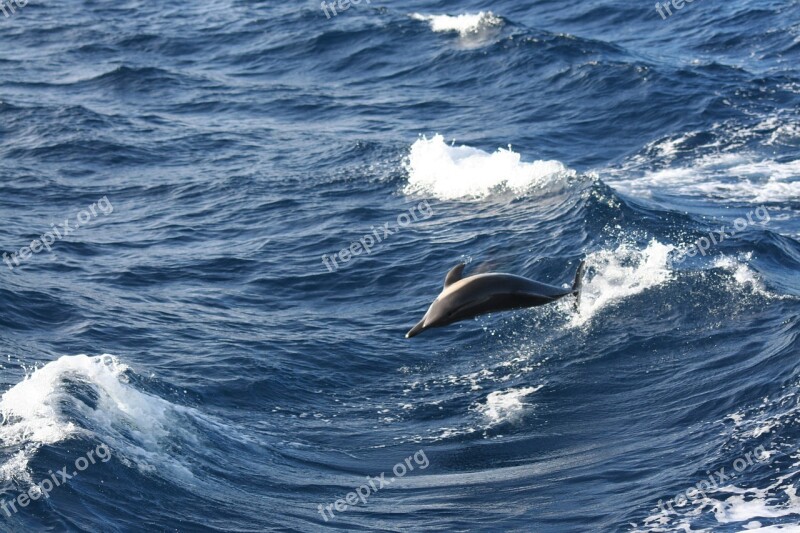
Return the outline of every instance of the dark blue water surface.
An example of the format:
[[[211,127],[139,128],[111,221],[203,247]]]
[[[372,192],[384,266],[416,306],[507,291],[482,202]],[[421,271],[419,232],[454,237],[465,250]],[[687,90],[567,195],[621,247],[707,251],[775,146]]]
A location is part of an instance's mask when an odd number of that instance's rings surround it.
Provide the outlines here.
[[[800,4],[793,0],[695,0],[663,19],[652,2],[621,0],[486,2],[364,0],[328,18],[318,2],[33,0],[0,18],[0,384],[1,531],[622,531],[800,531],[800,477]],[[502,270],[557,285],[569,283],[581,258],[588,264],[582,301],[485,316],[403,339],[441,289],[446,271],[466,259],[467,273]]]

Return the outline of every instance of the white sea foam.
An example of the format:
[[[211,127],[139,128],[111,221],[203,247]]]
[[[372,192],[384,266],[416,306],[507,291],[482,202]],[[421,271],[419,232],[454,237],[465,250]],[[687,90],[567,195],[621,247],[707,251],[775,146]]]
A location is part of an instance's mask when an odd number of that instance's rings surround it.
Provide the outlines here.
[[[756,521],[752,521],[744,525],[743,533],[800,533],[800,525],[791,524],[785,525],[761,526],[760,522]]]
[[[5,392],[0,400],[0,409],[6,421],[0,428],[0,441],[4,447],[20,450],[0,467],[0,474],[6,479],[31,481],[27,468],[28,462],[40,447],[57,443],[72,437],[80,436],[96,439],[110,446],[117,458],[146,472],[166,467],[172,475],[191,475],[189,471],[164,456],[164,440],[181,433],[180,420],[184,416],[199,417],[192,409],[172,404],[165,400],[138,390],[128,382],[129,368],[112,355],[95,356],[78,355],[62,357],[30,372],[25,379]]]
[[[716,258],[713,264],[714,267],[725,269],[733,275],[733,279],[735,283],[743,288],[749,288],[756,293],[765,296],[771,296],[760,277],[747,263],[752,257],[752,253],[747,253],[742,256],[742,260],[738,260],[728,256],[723,255]]]
[[[757,203],[796,200],[800,197],[800,160],[781,162],[740,154],[727,153],[704,156],[687,165],[666,168],[659,170],[647,172],[642,176],[632,177],[628,174],[619,176],[608,176],[607,183],[615,188],[633,195],[648,197],[655,191],[691,196],[708,196],[721,199],[730,199]]]
[[[723,524],[729,523],[742,522],[756,518],[776,518],[793,515],[800,515],[800,498],[798,498],[794,487],[785,487],[783,491],[788,499],[785,503],[770,503],[775,498],[769,498],[766,491],[748,489],[740,490],[741,494],[737,494],[722,500],[713,501],[714,514],[717,521]],[[723,487],[731,492],[735,491],[736,487]]]
[[[428,22],[433,32],[457,32],[463,37],[467,37],[471,34],[476,34],[486,29],[495,28],[503,25],[502,19],[491,12],[482,12],[471,14],[461,14],[456,16],[444,15],[427,15],[418,13],[414,13],[409,16],[414,19]]]
[[[652,240],[643,251],[630,244],[623,244],[612,250],[602,250],[590,253],[586,259],[589,270],[584,280],[578,313],[573,314],[571,326],[582,326],[603,309],[633,295],[638,294],[663,284],[672,278],[668,265],[669,255],[674,247]],[[572,299],[563,305],[572,305]]]
[[[793,144],[800,138],[800,125],[792,118],[775,116],[771,116],[763,119],[753,130],[761,132],[765,131],[770,133],[770,137],[763,143],[770,146],[778,145]]]
[[[794,520],[800,519],[800,499],[797,495],[795,487],[786,482],[791,475],[782,477],[775,483],[765,489],[745,488],[729,485],[713,489],[706,489],[709,495],[696,500],[691,504],[672,508],[675,512],[654,509],[653,513],[644,520],[645,529],[634,529],[635,532],[646,531],[671,532],[688,531],[697,531],[692,525],[700,516],[712,514],[718,524],[740,524],[743,532],[764,531],[799,532],[800,526],[793,524],[785,524],[763,529],[757,520],[790,517]],[[698,531],[711,531],[703,529]]]
[[[494,154],[466,146],[447,145],[441,134],[428,139],[424,137],[417,140],[412,146],[405,165],[408,175],[407,194],[420,193],[431,194],[440,199],[458,199],[483,198],[498,190],[509,190],[519,195],[537,187],[544,187],[574,176],[574,172],[558,161],[545,161],[523,162],[520,155],[511,149],[499,148]]]
[[[605,249],[588,254],[586,258],[588,270],[584,280],[581,296],[581,302],[577,313],[572,312],[573,299],[563,299],[559,305],[561,310],[572,315],[570,326],[575,327],[583,326],[604,309],[625,299],[669,282],[673,277],[670,259],[672,252],[676,249],[673,245],[665,244],[653,240],[642,250],[631,244],[622,244],[614,249]],[[741,289],[747,289],[757,295],[773,298],[783,298],[770,292],[757,272],[748,264],[752,257],[752,253],[746,253],[737,258],[722,255],[715,258],[711,266],[723,269],[729,273],[731,287],[736,286],[736,292],[740,294]]]
[[[511,420],[521,412],[525,405],[522,400],[527,396],[541,389],[543,385],[533,387],[513,388],[502,391],[496,391],[489,394],[486,399],[485,403],[477,405],[477,410],[488,418],[491,424],[495,424]]]
[[[682,506],[655,508],[644,521],[644,527],[632,531],[682,532],[687,531],[715,531],[714,525],[729,525],[725,530],[748,532],[800,532],[800,498],[797,493],[800,469],[795,442],[788,431],[796,427],[800,410],[798,402],[798,384],[783,390],[776,398],[764,398],[755,405],[739,409],[724,418],[733,422],[731,439],[740,443],[739,449],[747,449],[759,442],[764,446],[763,453],[759,453],[759,465],[753,474],[739,473],[733,465],[727,468],[729,475],[728,485],[708,487],[704,490],[702,497]],[[776,457],[787,455],[795,460],[790,464],[773,463]],[[710,529],[696,529],[698,521],[707,523],[711,517],[715,522]],[[762,526],[763,519],[785,523],[770,526]],[[774,435],[767,443],[760,437],[768,433]]]

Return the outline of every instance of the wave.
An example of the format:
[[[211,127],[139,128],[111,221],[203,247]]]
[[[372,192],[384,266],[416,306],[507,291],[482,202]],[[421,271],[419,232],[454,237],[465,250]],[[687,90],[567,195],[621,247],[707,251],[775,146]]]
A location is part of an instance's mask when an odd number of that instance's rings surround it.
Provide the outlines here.
[[[405,189],[406,194],[420,193],[433,195],[442,200],[463,199],[478,199],[490,196],[493,192],[505,190],[521,195],[535,188],[544,188],[550,185],[564,184],[565,179],[575,177],[577,173],[558,161],[545,161],[523,162],[520,155],[510,148],[498,148],[497,152],[491,153],[463,145],[459,146],[446,144],[442,135],[438,134],[429,139],[423,136],[412,145],[405,167],[408,174],[408,183]]]
[[[135,466],[144,474],[166,469],[173,477],[192,478],[191,471],[165,450],[171,447],[167,442],[175,439],[193,441],[197,439],[190,427],[192,422],[211,423],[194,409],[173,404],[161,398],[139,390],[131,382],[132,375],[128,367],[113,356],[108,354],[92,357],[84,355],[64,356],[28,373],[25,378],[2,395],[0,407],[4,422],[0,429],[0,443],[13,454],[0,467],[3,478],[31,483],[28,462],[42,446],[55,444],[71,438],[95,439],[108,445],[118,459],[129,466]]]

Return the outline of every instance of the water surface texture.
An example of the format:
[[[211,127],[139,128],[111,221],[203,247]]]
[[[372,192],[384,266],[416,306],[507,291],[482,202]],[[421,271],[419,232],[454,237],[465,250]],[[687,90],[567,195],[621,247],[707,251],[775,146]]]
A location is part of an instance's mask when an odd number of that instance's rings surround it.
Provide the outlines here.
[[[0,531],[248,531],[779,532],[800,530],[800,317],[800,4],[793,0],[698,0],[660,14],[652,2],[625,0],[486,2],[364,0],[342,11],[310,2],[32,0],[11,10],[0,15],[0,415]],[[458,261],[467,261],[467,273],[499,270],[559,286],[569,283],[583,257],[588,265],[582,301],[484,316],[406,339]]]

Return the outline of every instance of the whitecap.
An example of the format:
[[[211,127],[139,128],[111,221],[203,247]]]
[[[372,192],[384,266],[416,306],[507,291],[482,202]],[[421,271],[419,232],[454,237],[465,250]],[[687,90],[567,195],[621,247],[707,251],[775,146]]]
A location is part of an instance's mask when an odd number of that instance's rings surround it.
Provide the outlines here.
[[[460,36],[467,37],[472,34],[476,34],[485,29],[496,28],[502,26],[503,22],[501,18],[495,15],[490,11],[471,14],[462,14],[454,16],[448,15],[427,15],[418,13],[414,13],[410,15],[412,19],[428,22],[433,32],[458,32]]]
[[[94,439],[107,445],[119,460],[144,472],[166,469],[173,477],[192,478],[190,471],[166,451],[170,447],[166,441],[177,438],[190,443],[197,439],[185,422],[203,420],[202,415],[191,408],[176,405],[158,397],[139,390],[129,382],[129,368],[111,354],[92,357],[86,355],[64,356],[28,373],[24,379],[4,393],[0,399],[0,411],[5,422],[0,428],[0,442],[7,449],[16,450],[0,467],[2,478],[29,481],[28,462],[42,446],[53,445],[71,438]]]
[[[438,134],[431,138],[421,137],[412,146],[405,167],[408,174],[408,183],[405,189],[406,194],[421,193],[432,195],[440,199],[478,199],[487,197],[497,190],[508,190],[521,195],[535,188],[558,183],[577,174],[558,161],[544,161],[522,162],[521,155],[510,148],[500,148],[493,153],[466,146],[447,145],[442,135]]]

